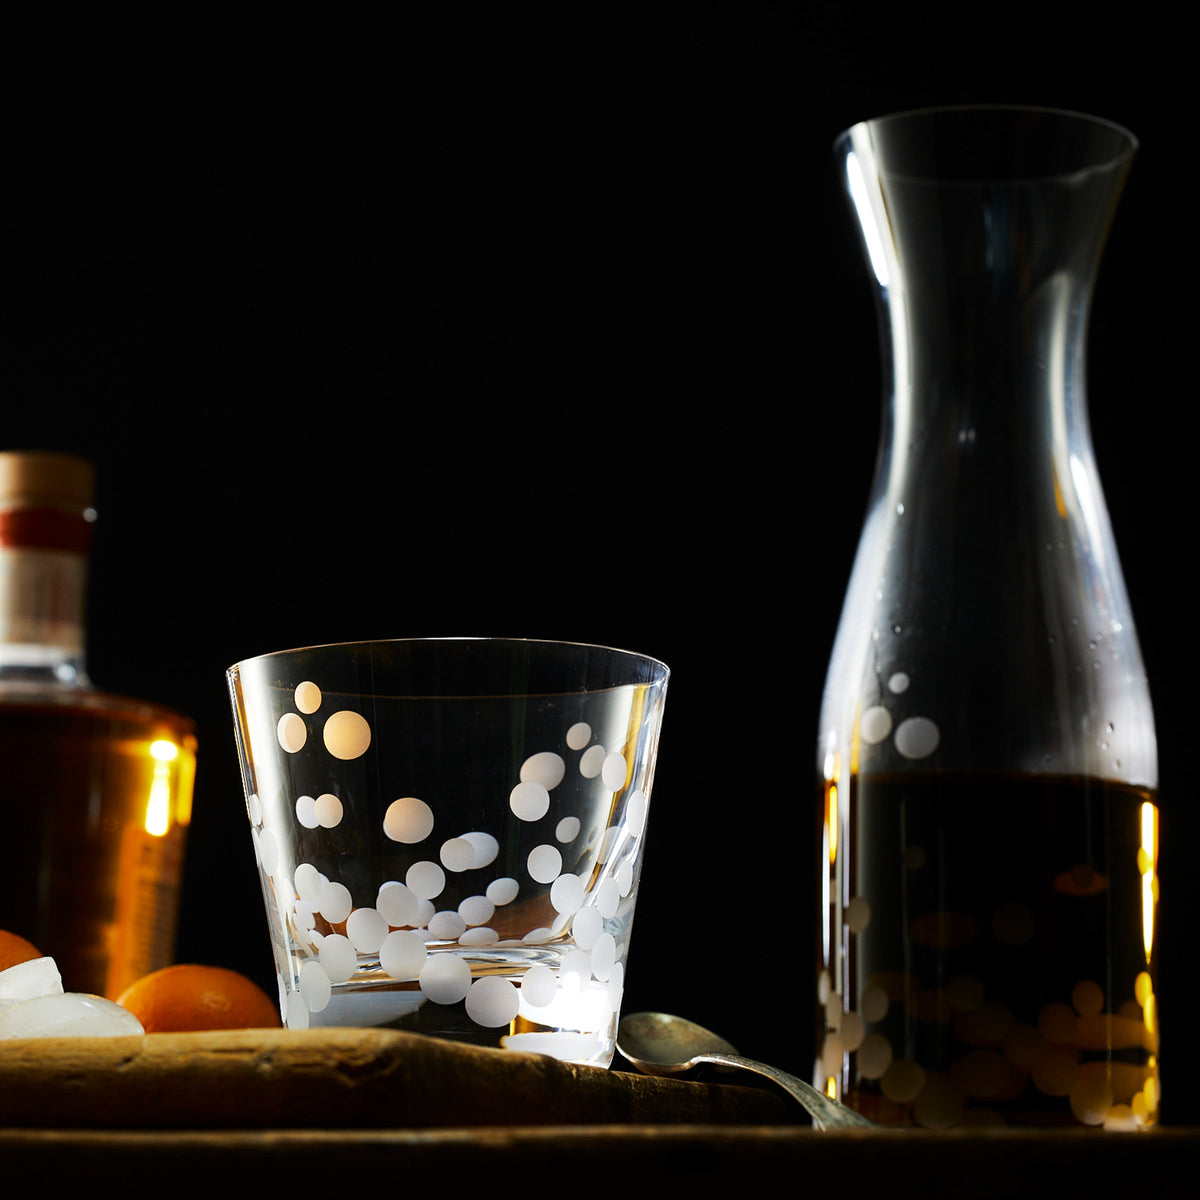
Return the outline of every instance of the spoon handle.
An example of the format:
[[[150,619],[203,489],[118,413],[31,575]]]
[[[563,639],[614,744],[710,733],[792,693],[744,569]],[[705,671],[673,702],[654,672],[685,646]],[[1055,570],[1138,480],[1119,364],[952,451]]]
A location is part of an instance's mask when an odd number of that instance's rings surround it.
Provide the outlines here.
[[[832,1099],[802,1079],[769,1065],[736,1055],[712,1053],[693,1056],[692,1063],[703,1062],[740,1068],[756,1073],[771,1080],[789,1092],[808,1112],[817,1128],[823,1130],[834,1128],[875,1128],[875,1124],[848,1107]]]

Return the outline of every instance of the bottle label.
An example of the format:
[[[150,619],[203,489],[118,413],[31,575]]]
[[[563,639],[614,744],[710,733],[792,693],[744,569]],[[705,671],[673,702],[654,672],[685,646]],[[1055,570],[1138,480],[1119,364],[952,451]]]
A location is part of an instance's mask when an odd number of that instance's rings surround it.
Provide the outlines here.
[[[0,545],[0,644],[40,645],[81,653],[84,645],[86,558],[76,553]]]

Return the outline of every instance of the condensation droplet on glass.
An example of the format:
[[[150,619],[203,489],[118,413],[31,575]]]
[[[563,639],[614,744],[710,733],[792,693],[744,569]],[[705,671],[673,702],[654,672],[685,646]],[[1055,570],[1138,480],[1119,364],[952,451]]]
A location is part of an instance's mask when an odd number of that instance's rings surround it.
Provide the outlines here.
[[[905,510],[903,502],[899,502],[896,506],[896,511],[897,515],[903,515]]]
[[[902,630],[902,626],[898,623],[893,625],[892,629],[893,633],[899,635]]]

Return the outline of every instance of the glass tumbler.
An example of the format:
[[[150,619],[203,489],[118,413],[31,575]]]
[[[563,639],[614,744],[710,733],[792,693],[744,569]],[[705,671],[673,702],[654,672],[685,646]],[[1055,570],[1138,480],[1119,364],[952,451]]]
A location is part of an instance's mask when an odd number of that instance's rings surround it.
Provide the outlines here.
[[[541,641],[455,638],[344,643],[268,654],[239,663],[227,672],[248,816],[279,978],[281,1011],[287,1026],[384,1026],[606,1066],[613,1053],[669,669],[649,657],[599,646]]]

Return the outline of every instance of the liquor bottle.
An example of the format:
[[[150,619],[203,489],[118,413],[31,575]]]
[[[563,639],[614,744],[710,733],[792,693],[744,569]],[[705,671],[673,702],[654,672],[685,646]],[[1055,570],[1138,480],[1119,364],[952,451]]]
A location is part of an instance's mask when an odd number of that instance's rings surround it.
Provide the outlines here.
[[[966,1124],[1149,1126],[1159,1119],[1157,762],[1154,719],[1142,656],[1091,443],[1085,381],[1085,332],[1099,259],[1137,141],[1111,122],[1071,113],[987,107],[914,112],[863,122],[838,139],[837,153],[861,232],[880,312],[885,391],[877,471],[831,657],[823,699],[818,762],[821,841],[816,1081],[879,1123],[939,1129]]]
[[[93,521],[94,468],[82,459],[56,453],[4,452],[0,454],[0,814],[1,927],[20,934],[57,961],[66,989],[116,998],[132,980],[173,960],[186,833],[190,817],[197,744],[191,720],[158,704],[103,692],[88,679],[85,654],[86,579]]]

